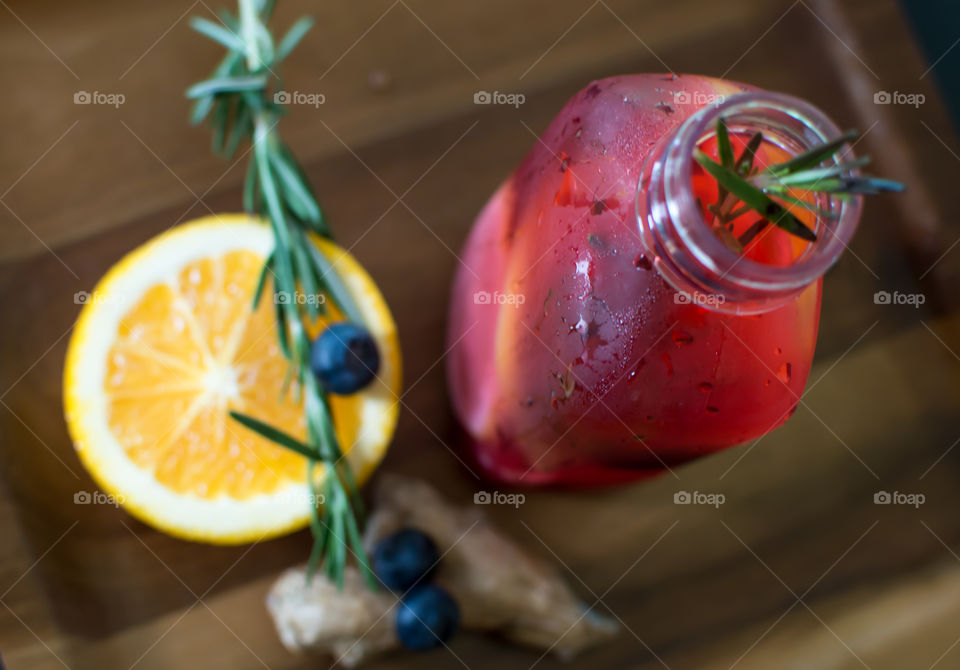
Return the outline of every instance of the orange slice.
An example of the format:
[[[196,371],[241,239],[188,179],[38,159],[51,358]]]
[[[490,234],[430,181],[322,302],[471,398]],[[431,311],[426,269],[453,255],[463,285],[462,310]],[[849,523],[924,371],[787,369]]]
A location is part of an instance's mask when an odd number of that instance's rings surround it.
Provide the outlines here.
[[[306,483],[306,459],[264,439],[231,419],[226,412],[232,408],[270,423],[303,440],[306,426],[297,391],[283,388],[288,363],[279,348],[270,282],[255,312],[250,305],[262,264],[274,245],[269,227],[243,214],[198,219],[155,238],[117,262],[89,296],[73,332],[66,359],[63,393],[68,426],[80,459],[100,486],[134,515],[160,529],[183,538],[222,544],[242,543],[278,535],[303,527],[309,520],[310,491]],[[379,375],[368,387],[350,396],[330,396],[337,436],[358,480],[363,483],[383,456],[396,426],[400,385],[400,354],[394,321],[375,283],[347,252],[326,240],[314,241],[333,264],[351,292],[382,354]],[[329,303],[327,320],[341,318]],[[304,300],[330,301],[321,296],[300,296]],[[322,319],[310,332],[317,332],[328,322]]]

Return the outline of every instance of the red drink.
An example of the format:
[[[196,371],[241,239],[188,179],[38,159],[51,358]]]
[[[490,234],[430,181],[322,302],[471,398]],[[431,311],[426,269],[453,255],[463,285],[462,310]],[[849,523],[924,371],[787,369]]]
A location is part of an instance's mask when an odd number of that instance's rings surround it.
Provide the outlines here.
[[[764,434],[785,421],[796,406],[809,373],[817,334],[822,273],[835,261],[856,225],[860,201],[825,198],[817,204],[836,213],[836,219],[805,218],[819,240],[808,244],[769,225],[740,254],[730,250],[709,226],[705,205],[716,200],[717,186],[691,158],[694,147],[715,154],[713,128],[722,112],[738,150],[756,129],[768,139],[757,152],[757,163],[778,162],[840,132],[814,108],[790,97],[746,90],[743,86],[711,78],[635,75],[597,81],[576,95],[558,115],[512,176],[495,193],[474,224],[453,289],[449,333],[448,375],[454,407],[470,438],[476,460],[492,477],[508,483],[594,485],[635,479]],[[740,236],[760,218],[746,213],[733,221],[733,236]]]

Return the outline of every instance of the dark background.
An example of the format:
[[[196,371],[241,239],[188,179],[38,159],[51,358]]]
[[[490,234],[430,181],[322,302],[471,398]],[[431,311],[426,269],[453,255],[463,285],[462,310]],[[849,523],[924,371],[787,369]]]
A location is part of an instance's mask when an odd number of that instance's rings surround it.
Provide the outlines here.
[[[926,60],[939,86],[938,90],[949,109],[955,128],[960,116],[960,88],[956,84],[960,75],[960,54],[955,49],[957,38],[956,30],[960,17],[960,11],[955,4],[947,0],[902,0],[901,5]]]

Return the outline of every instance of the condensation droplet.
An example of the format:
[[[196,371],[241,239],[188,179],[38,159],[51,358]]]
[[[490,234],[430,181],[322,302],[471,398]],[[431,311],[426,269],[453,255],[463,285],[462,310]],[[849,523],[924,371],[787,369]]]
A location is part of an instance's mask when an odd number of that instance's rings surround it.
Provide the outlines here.
[[[645,366],[646,362],[645,358],[641,358],[635,366],[628,376],[628,383],[633,381],[638,372]]]
[[[634,265],[637,269],[648,270],[652,270],[652,265],[649,259],[645,255],[641,253],[636,256],[634,260]]]
[[[782,382],[787,383],[791,380],[792,372],[792,365],[788,362],[784,362],[780,367],[777,372],[777,376]]]
[[[674,370],[673,371],[672,361],[668,353],[663,352],[660,357],[666,366],[667,370],[667,376],[673,376]]]

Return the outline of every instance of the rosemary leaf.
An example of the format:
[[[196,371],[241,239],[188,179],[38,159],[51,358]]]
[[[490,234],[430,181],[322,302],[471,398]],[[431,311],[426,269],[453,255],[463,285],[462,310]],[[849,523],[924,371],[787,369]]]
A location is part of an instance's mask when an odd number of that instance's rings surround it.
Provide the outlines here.
[[[369,560],[364,550],[362,538],[354,515],[345,515],[347,535],[355,556],[363,574],[367,581],[371,589],[377,589],[378,581],[370,565]]]
[[[282,431],[259,420],[231,409],[229,413],[231,417],[253,431],[258,433],[267,439],[277,444],[311,459],[317,459],[319,456],[316,450]]]
[[[314,541],[307,563],[306,572],[308,585],[312,579],[323,557],[329,537],[329,527],[323,523],[320,513],[320,508],[317,502],[324,493],[318,490],[316,475],[317,461],[311,460],[308,466],[308,483],[315,500],[311,501],[310,518],[310,526]]]
[[[265,24],[271,18],[275,5],[275,0],[258,0],[259,8],[261,15],[261,19]]]
[[[266,75],[258,74],[246,76],[227,76],[215,78],[200,82],[190,87],[186,92],[186,96],[191,99],[223,93],[234,93],[246,91],[261,91],[266,88],[267,80]]]
[[[257,213],[257,195],[256,197],[258,182],[256,161],[252,160],[248,162],[244,183],[243,192],[243,202],[244,210],[250,213]]]
[[[697,150],[694,157],[716,181],[743,202],[758,212],[772,223],[790,233],[809,241],[816,241],[816,234],[796,217],[781,205],[766,195],[763,191],[744,180],[731,170],[715,162],[701,151]]]
[[[236,34],[239,30],[239,23],[237,18],[228,10],[221,8],[216,12],[217,16],[226,27],[229,30]]]
[[[859,180],[859,184],[866,190],[860,191],[863,193],[876,194],[882,192],[902,192],[906,189],[905,185],[894,180],[869,176],[862,176]]]
[[[314,22],[312,18],[305,16],[296,21],[281,40],[277,47],[275,57],[277,63],[283,61],[313,26]]]
[[[329,563],[333,565],[345,565],[347,556],[347,541],[345,529],[347,514],[343,514],[345,503],[342,492],[331,486],[335,496],[334,501],[327,501],[330,516],[332,520],[333,538],[336,542],[333,546],[333,560]],[[344,579],[344,573],[340,571],[331,575],[331,579],[335,582],[338,588],[342,590]],[[332,472],[326,475],[332,479],[336,478]]]
[[[342,455],[336,441],[336,436],[332,426],[332,420],[326,411],[320,391],[320,383],[313,375],[306,375],[304,379],[306,390],[304,409],[307,420],[307,427],[311,443],[317,443],[321,460],[331,468],[336,464]]]
[[[191,124],[196,125],[204,120],[211,109],[215,100],[213,94],[199,97],[194,105],[191,115]],[[212,78],[220,78],[232,74],[242,57],[239,53],[230,51],[224,58],[213,73]]]
[[[306,579],[308,586],[311,582],[323,558],[327,539],[329,534],[324,531],[325,527],[321,522],[319,512],[316,505],[311,504],[311,532],[314,538],[314,542],[309,555],[306,567]]]
[[[750,139],[735,164],[734,171],[742,177],[748,176],[753,167],[756,152],[763,140],[763,136],[761,132],[756,132]],[[731,218],[735,218],[731,214]]]
[[[346,286],[328,258],[312,243],[307,249],[310,254],[323,282],[326,286],[327,292],[349,320],[360,325],[365,324],[365,318]]]
[[[287,326],[290,332],[291,345],[287,348],[288,357],[299,364],[301,350],[304,344],[299,336],[303,329],[295,300],[296,284],[290,247],[290,233],[279,194],[270,169],[268,150],[269,143],[265,140],[256,142],[254,153],[258,169],[258,174],[275,239],[275,250],[274,263],[277,276],[276,288],[279,299],[277,303],[279,310],[285,313]],[[262,128],[256,132],[265,132]]]
[[[262,60],[267,63],[272,63],[275,58],[274,44],[271,34],[263,23],[258,23],[255,27],[254,33]]]
[[[813,204],[787,194],[779,194],[777,197],[791,204],[808,210],[813,212],[818,216],[825,218],[834,219],[838,218],[838,213],[820,208]]]
[[[718,156],[722,165],[730,168],[733,164],[733,151],[729,136],[728,128],[724,120],[720,118],[717,123],[716,130],[716,136]],[[728,193],[727,189],[722,184],[718,182],[718,195],[716,204],[716,208],[713,212],[718,219],[721,226],[725,221],[723,216],[724,206],[727,199]]]
[[[854,194],[875,195],[884,192],[902,192],[905,188],[903,184],[892,180],[867,176],[854,177],[842,177],[837,179],[840,185],[839,188],[848,194]],[[819,190],[811,186],[808,190]]]
[[[843,145],[855,139],[857,135],[857,130],[848,130],[833,140],[817,146],[804,153],[799,155],[788,161],[770,166],[765,170],[769,173],[779,175],[790,174],[818,165],[831,156]]]
[[[308,187],[295,169],[280,152],[271,152],[270,161],[278,178],[278,182],[283,190],[292,209],[299,218],[311,222],[318,222],[321,218],[320,209]]]
[[[317,314],[327,316],[328,312],[327,300],[335,302],[329,292],[329,288],[317,269],[310,249],[316,247],[309,237],[309,233],[301,227],[297,227],[290,231],[302,253],[298,254],[297,260],[301,267],[298,271],[307,276],[303,282],[305,286],[309,285],[311,290],[317,295],[323,295],[323,302],[317,302]]]
[[[718,120],[716,131],[718,154],[721,164],[725,167],[732,168],[734,163],[732,146],[730,141],[728,129],[725,122],[722,118]]]
[[[745,249],[756,237],[761,232],[770,224],[766,219],[759,219],[751,225],[751,227],[737,238],[739,244]]]
[[[316,204],[316,198],[310,185],[308,177],[288,147],[282,141],[278,141],[277,146],[278,151],[286,162],[297,176],[311,199]],[[332,239],[332,235],[322,210],[318,208],[318,216],[316,220],[308,220],[311,229],[318,234],[328,239]]]
[[[232,159],[239,145],[243,139],[250,136],[252,125],[252,114],[250,108],[245,102],[243,98],[238,98],[236,105],[236,110],[233,124],[223,151],[223,155],[228,159]]]
[[[196,125],[200,123],[206,118],[213,106],[214,102],[214,96],[205,96],[199,98],[194,105],[191,114],[191,124]]]
[[[337,458],[332,463],[343,486],[344,486],[353,508],[358,511],[358,516],[363,516],[364,506],[352,470],[344,452],[338,449]],[[324,395],[316,394],[320,406],[317,410],[329,419],[320,424],[321,433],[320,442],[328,441],[332,444],[337,444],[329,401]]]
[[[211,142],[212,151],[216,154],[222,153],[227,124],[229,115],[231,99],[220,99],[216,100],[212,121],[213,130]]]
[[[296,240],[291,247],[293,254],[292,258],[295,273],[297,280],[305,295],[304,301],[307,313],[312,323],[321,315],[319,300],[320,291],[316,279],[308,254],[305,250],[303,242]],[[300,231],[293,231],[294,235]]]
[[[724,244],[727,248],[734,252],[739,254],[744,251],[742,244],[738,240],[727,228],[721,225],[714,228],[714,230],[716,235]]]
[[[286,323],[286,317],[284,307],[279,300],[277,291],[274,294],[275,308],[277,323],[276,325],[279,345],[284,356],[290,361],[293,357],[293,353],[290,346],[288,330]],[[284,383],[284,389],[288,385],[292,375],[292,370],[288,370],[287,378]]]
[[[844,176],[854,170],[869,164],[870,158],[865,156],[849,162],[837,164],[821,168],[807,169],[799,172],[786,174],[775,177],[774,183],[780,185],[801,187],[805,184],[811,184],[830,177],[839,177]]]
[[[190,19],[190,26],[196,31],[206,36],[231,50],[242,51],[245,46],[241,38],[233,32],[222,26],[203,18],[195,17]]]
[[[268,272],[272,272],[271,267],[273,260],[273,254],[272,251],[264,262],[259,275],[252,302],[252,309],[256,310],[259,304],[265,285]]]
[[[364,505],[356,482],[351,468],[348,461],[342,463],[343,467],[338,467],[338,473],[344,481],[348,496],[350,497],[353,508],[358,511],[358,516],[363,517],[365,512]]]

